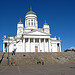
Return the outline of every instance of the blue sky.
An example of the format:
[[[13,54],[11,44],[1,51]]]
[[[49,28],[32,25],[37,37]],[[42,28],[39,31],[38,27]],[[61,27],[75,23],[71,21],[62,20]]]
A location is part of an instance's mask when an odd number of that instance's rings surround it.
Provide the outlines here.
[[[7,35],[14,36],[16,35],[17,25],[18,21],[19,23],[20,17],[22,21],[24,24],[24,20],[26,13],[30,10],[30,6],[31,6],[33,11],[37,14],[38,18],[38,25],[41,29],[42,28],[45,21],[46,19],[46,21],[49,25],[50,27],[51,37],[55,37],[56,35],[57,39],[59,37],[61,38],[62,52],[66,49],[72,48],[74,47],[75,49],[75,1],[73,0],[1,0],[0,3],[0,51],[2,51],[2,41],[3,35]]]

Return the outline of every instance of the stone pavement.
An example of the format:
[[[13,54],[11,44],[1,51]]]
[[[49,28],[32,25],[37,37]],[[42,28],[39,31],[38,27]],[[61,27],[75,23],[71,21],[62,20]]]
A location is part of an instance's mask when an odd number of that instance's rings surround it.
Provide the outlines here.
[[[59,64],[53,64],[55,65],[51,64],[53,65],[33,65],[19,66],[0,66],[0,75],[75,75],[75,64],[67,64],[63,65]]]

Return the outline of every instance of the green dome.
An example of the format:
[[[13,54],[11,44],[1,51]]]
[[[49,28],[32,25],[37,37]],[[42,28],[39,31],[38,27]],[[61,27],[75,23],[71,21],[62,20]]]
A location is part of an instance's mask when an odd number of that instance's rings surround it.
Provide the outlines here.
[[[36,14],[36,13],[31,10],[30,11],[26,13],[26,15],[31,14],[37,15]]]
[[[18,21],[18,24],[24,24],[21,22],[21,18],[19,23]]]
[[[49,25],[46,23],[44,23],[44,25]]]
[[[32,11],[32,8],[30,8],[30,11],[26,13],[26,15],[31,14],[32,14],[36,15],[36,13]]]
[[[45,23],[42,25],[48,25],[48,22],[47,24],[45,20]]]

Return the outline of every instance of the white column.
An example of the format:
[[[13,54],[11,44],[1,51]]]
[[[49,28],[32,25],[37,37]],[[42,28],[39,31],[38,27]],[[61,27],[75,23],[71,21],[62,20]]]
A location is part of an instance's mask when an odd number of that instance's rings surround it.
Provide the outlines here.
[[[30,40],[30,37],[28,42],[29,44],[29,51],[31,52]]]
[[[50,42],[50,37],[48,40],[48,52],[51,52],[51,50],[50,47],[51,49]]]
[[[5,44],[3,42],[3,52],[5,52]]]
[[[25,50],[24,50],[26,53],[26,39],[24,45]]]
[[[39,37],[39,50],[40,52],[41,43],[41,39]]]
[[[61,42],[59,45],[60,49],[59,53],[60,51],[61,53]]]
[[[44,40],[44,53],[45,51],[45,38]]]
[[[34,43],[34,53],[35,51],[35,38],[33,39]]]
[[[23,52],[26,52],[25,47],[25,39],[23,39]]]

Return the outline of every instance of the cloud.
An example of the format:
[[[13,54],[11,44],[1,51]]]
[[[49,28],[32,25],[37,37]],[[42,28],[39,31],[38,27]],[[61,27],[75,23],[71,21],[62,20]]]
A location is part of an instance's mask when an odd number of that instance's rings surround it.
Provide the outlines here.
[[[75,47],[71,47],[68,49],[74,49],[75,51]]]

